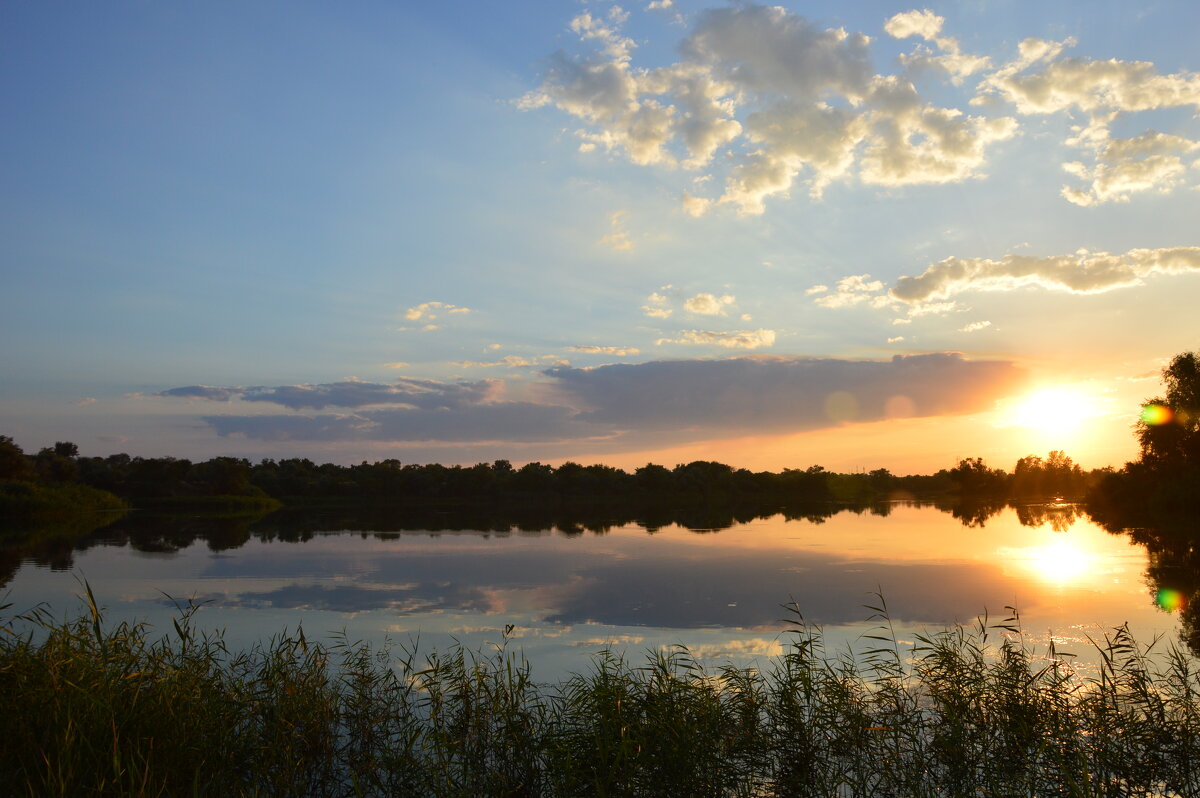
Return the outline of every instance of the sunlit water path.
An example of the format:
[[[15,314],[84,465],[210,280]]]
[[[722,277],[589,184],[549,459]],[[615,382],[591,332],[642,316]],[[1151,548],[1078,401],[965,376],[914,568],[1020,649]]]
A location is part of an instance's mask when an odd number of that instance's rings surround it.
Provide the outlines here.
[[[1043,651],[1052,634],[1060,649],[1085,654],[1092,639],[1127,621],[1139,640],[1178,637],[1178,616],[1158,607],[1147,577],[1148,554],[1126,536],[1110,534],[1071,510],[1051,512],[1040,526],[1022,525],[1015,510],[1006,509],[974,528],[932,507],[890,504],[888,515],[844,511],[817,523],[777,515],[717,530],[697,531],[672,524],[654,530],[632,523],[597,532],[583,530],[358,532],[311,520],[297,540],[197,519],[152,522],[174,527],[159,538],[122,533],[120,524],[87,537],[86,548],[25,556],[5,588],[14,611],[45,605],[56,617],[78,613],[85,578],[112,620],[142,619],[169,631],[174,599],[206,602],[197,619],[206,628],[224,628],[227,640],[240,646],[301,624],[307,635],[322,638],[343,630],[353,639],[444,647],[456,640],[477,649],[500,641],[504,628],[533,664],[535,676],[548,679],[586,666],[589,653],[611,644],[640,661],[644,649],[683,643],[701,658],[745,664],[779,651],[786,603],[793,600],[805,618],[824,627],[829,650],[853,643],[864,633],[876,590],[885,596],[898,639],[910,642],[919,631],[972,621],[985,610],[996,623],[1015,605],[1029,638]]]

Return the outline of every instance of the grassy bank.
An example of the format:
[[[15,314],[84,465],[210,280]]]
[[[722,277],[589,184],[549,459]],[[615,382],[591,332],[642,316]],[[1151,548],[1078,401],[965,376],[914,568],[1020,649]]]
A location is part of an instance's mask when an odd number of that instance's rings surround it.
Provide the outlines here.
[[[217,636],[198,634],[186,608],[168,635],[158,638],[142,625],[106,624],[93,602],[81,618],[62,624],[35,615],[36,634],[17,634],[10,623],[0,638],[0,688],[8,706],[0,716],[0,778],[11,794],[268,795],[557,796],[646,795],[1196,795],[1200,790],[1200,684],[1191,656],[1175,650],[1152,658],[1121,629],[1101,647],[1102,666],[1095,677],[1082,678],[1060,659],[1033,656],[1011,620],[999,628],[952,629],[921,638],[911,658],[884,631],[855,659],[823,652],[820,632],[797,619],[786,632],[787,652],[758,670],[706,669],[684,650],[650,654],[636,667],[610,651],[597,656],[588,671],[555,685],[536,685],[524,660],[502,647],[486,655],[459,648],[417,659],[411,651],[378,651],[346,641],[323,647],[298,634],[276,636],[247,652],[232,651]]]
[[[19,480],[0,480],[0,518],[9,517],[24,518],[24,517],[121,510],[129,507],[124,501],[108,492],[77,483],[45,484]]]

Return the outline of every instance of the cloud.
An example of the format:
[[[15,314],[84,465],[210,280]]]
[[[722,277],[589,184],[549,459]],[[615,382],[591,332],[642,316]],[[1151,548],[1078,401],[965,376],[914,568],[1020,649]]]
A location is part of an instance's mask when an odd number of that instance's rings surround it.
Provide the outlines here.
[[[1200,142],[1152,130],[1128,139],[1112,139],[1109,127],[1121,115],[1186,106],[1200,111],[1200,75],[1189,73],[1160,74],[1152,62],[1060,57],[1064,49],[1075,43],[1069,39],[1058,43],[1029,38],[1021,43],[1017,57],[982,80],[974,104],[996,97],[1012,103],[1020,114],[1035,115],[1079,112],[1087,115],[1087,124],[1074,126],[1066,143],[1084,150],[1092,162],[1067,161],[1062,168],[1085,183],[1082,187],[1064,186],[1060,194],[1075,205],[1088,206],[1115,201],[1128,201],[1131,194],[1153,190],[1167,193],[1181,183],[1189,165],[1182,157],[1200,148]]]
[[[758,355],[715,360],[688,360],[609,365],[592,368],[555,368],[547,371],[566,395],[592,409],[579,416],[595,423],[637,430],[689,430],[693,436],[714,430],[742,433],[809,429],[835,424],[826,409],[829,395],[842,392],[854,397],[856,422],[885,419],[888,400],[899,395],[911,400],[914,416],[982,411],[1022,382],[1023,373],[1009,362],[969,361],[956,353],[896,356],[884,362]]]
[[[432,380],[402,378],[389,385],[355,380],[332,383],[266,387],[228,387],[188,386],[165,390],[155,395],[163,397],[194,398],[226,402],[236,398],[246,402],[259,402],[277,404],[294,410],[309,409],[319,410],[328,407],[357,408],[378,405],[401,405],[424,409],[450,409],[495,398],[503,385],[493,380],[463,381],[449,383]]]
[[[961,332],[975,332],[990,327],[992,322],[985,320],[984,321],[980,321],[969,323],[958,330]]]
[[[892,344],[902,342],[906,340],[904,336],[899,336],[895,337],[891,337],[886,340],[887,344]]]
[[[1081,142],[1095,153],[1092,167],[1076,160],[1062,164],[1066,172],[1086,182],[1084,189],[1063,186],[1062,196],[1073,203],[1084,207],[1113,201],[1128,202],[1131,194],[1153,190],[1167,193],[1182,183],[1188,168],[1182,157],[1199,149],[1200,142],[1151,130],[1133,138],[1111,139],[1105,126],[1098,130],[1093,126],[1070,142]]]
[[[602,354],[622,357],[629,356],[639,355],[641,350],[631,347],[603,346],[590,345],[581,345],[577,346],[568,346],[567,350],[589,354]]]
[[[871,361],[765,356],[743,356],[717,360],[679,360],[589,367],[554,366],[545,370],[535,392],[543,401],[505,401],[505,385],[500,379],[443,383],[425,380],[398,380],[396,385],[348,383],[260,388],[225,388],[231,398],[275,404],[289,412],[206,414],[200,419],[219,435],[275,442],[426,442],[436,445],[504,443],[529,444],[603,444],[611,450],[645,448],[648,441],[665,444],[726,436],[812,429],[850,421],[873,421],[889,417],[886,409],[900,401],[914,416],[982,411],[1019,384],[1023,373],[1008,362],[969,361],[956,354],[934,354]]]
[[[671,309],[655,307],[645,305],[641,307],[645,316],[653,318],[666,319],[673,315],[673,310]]]
[[[611,231],[600,239],[598,243],[605,245],[617,251],[630,251],[633,247],[633,243],[628,234],[623,228],[623,219],[628,212],[624,210],[619,210],[610,214],[609,218]]]
[[[208,416],[203,419],[221,436],[241,436],[261,440],[284,441],[327,441],[360,440],[407,442],[429,441],[444,442],[546,442],[583,439],[608,434],[609,430],[595,427],[585,419],[579,419],[570,407],[524,402],[493,402],[462,405],[451,408],[389,408],[342,415],[298,415]]]
[[[656,346],[668,343],[716,346],[733,349],[754,349],[771,346],[775,343],[776,334],[773,330],[765,329],[751,330],[720,331],[688,330],[679,332],[679,338],[664,338],[656,340]]]
[[[454,314],[466,314],[472,312],[469,308],[462,307],[437,301],[432,301],[419,304],[406,310],[404,316],[411,321],[426,320],[431,322],[437,318],[443,313]],[[437,329],[437,327],[426,325],[426,329]]]
[[[244,392],[243,388],[227,388],[197,385],[192,385],[169,389],[159,392],[155,396],[178,398],[194,398],[215,401],[228,401]]]
[[[702,216],[708,212],[712,205],[712,200],[707,198],[699,197],[685,191],[681,196],[681,201],[684,211],[691,216],[697,218]]]
[[[85,406],[97,403],[97,399],[93,397],[83,397],[73,401],[72,404],[79,406]]]
[[[735,297],[728,295],[718,297],[710,293],[700,293],[684,301],[684,308],[692,314],[716,316],[726,314],[726,308],[736,301]]]
[[[840,308],[869,303],[875,308],[890,304],[891,300],[884,294],[880,294],[884,287],[880,280],[870,280],[871,274],[846,276],[837,283],[835,292],[818,296],[814,301],[817,305],[828,308]],[[818,286],[805,292],[810,295],[817,293],[815,288],[826,288],[823,286]]]
[[[995,94],[1014,104],[1019,112],[1025,114],[1045,114],[1076,110],[1087,112],[1107,110],[1133,112],[1191,105],[1200,110],[1200,75],[1191,73],[1159,74],[1151,61],[1091,60],[1087,58],[1057,58],[1064,48],[1073,44],[1073,39],[1055,43],[1029,38],[1020,44],[1019,57],[985,78],[980,85],[980,95]],[[1050,61],[1039,72],[1025,73],[1030,66]]]
[[[1027,286],[1084,294],[1098,293],[1141,284],[1144,278],[1157,274],[1179,274],[1200,271],[1200,247],[1177,247],[1158,249],[1134,249],[1122,254],[1080,252],[1069,255],[1041,257],[1009,254],[999,260],[950,257],[930,266],[917,277],[900,277],[889,293],[892,297],[905,303],[921,303],[945,299],[967,291],[1008,291]]]
[[[384,368],[395,369],[400,369],[409,367],[411,363],[400,361],[396,361],[383,364]]]
[[[583,151],[623,152],[633,163],[695,169],[710,166],[720,153],[726,187],[716,199],[682,193],[683,211],[701,217],[717,203],[732,205],[742,214],[761,214],[767,198],[787,194],[798,180],[817,199],[831,182],[858,179],[865,183],[888,186],[954,182],[979,176],[990,144],[1012,137],[1016,120],[972,115],[927,103],[907,79],[873,73],[869,36],[836,28],[825,28],[781,8],[744,3],[700,12],[679,47],[680,61],[651,69],[633,66],[634,43],[619,32],[619,15],[604,21],[585,11],[570,22],[583,47],[577,55],[558,53],[549,59],[539,88],[526,94],[517,104],[524,110],[552,106],[590,126],[577,132]],[[894,35],[920,35],[937,48],[937,53],[924,44],[908,59],[909,66],[935,66],[957,81],[988,66],[988,59],[962,54],[956,39],[938,35],[944,21],[928,12],[908,12],[887,22]]]
[[[822,284],[820,285],[815,285],[805,290],[805,295],[813,295],[827,292],[829,290],[828,286]]]
[[[890,18],[884,25],[885,32],[898,39],[918,37],[935,45],[937,51],[920,44],[912,53],[901,55],[901,62],[914,71],[929,68],[939,69],[949,74],[953,83],[960,85],[965,78],[990,66],[990,60],[985,57],[963,54],[956,38],[940,35],[946,19],[926,9],[899,13]]]
[[[519,368],[525,368],[537,366],[543,366],[549,363],[556,365],[569,365],[569,362],[555,355],[544,355],[531,358],[512,355],[503,357],[497,361],[454,361],[452,365],[464,368],[491,368],[496,367]]]

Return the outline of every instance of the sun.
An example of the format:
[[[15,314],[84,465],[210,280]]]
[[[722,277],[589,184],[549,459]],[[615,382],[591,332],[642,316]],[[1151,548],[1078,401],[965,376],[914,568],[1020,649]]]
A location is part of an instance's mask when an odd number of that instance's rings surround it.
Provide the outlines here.
[[[1078,392],[1063,388],[1046,388],[1037,391],[1019,402],[1012,410],[1009,423],[1019,426],[1029,427],[1045,432],[1057,432],[1062,433],[1074,431],[1086,417],[1092,415],[1089,399]]]

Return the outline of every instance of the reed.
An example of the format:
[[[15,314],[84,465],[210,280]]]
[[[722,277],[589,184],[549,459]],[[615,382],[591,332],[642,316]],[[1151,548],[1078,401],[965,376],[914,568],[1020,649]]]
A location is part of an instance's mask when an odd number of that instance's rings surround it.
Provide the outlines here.
[[[342,637],[321,645],[299,631],[275,635],[248,650],[230,650],[219,634],[199,632],[194,604],[182,604],[172,630],[157,636],[144,624],[107,623],[89,588],[83,612],[70,621],[52,621],[44,610],[8,618],[0,626],[0,689],[8,704],[0,717],[0,781],[12,795],[625,796],[729,796],[1200,795],[1200,672],[1186,650],[1138,644],[1124,627],[1095,643],[1100,663],[1086,674],[1052,649],[1037,655],[1023,636],[1018,616],[924,634],[910,647],[898,644],[882,599],[871,610],[878,625],[855,651],[826,652],[821,631],[792,608],[784,653],[756,669],[705,666],[683,647],[651,652],[637,665],[616,651],[601,651],[586,670],[554,685],[534,682],[529,663],[507,642],[485,652],[456,647],[418,657],[418,646],[376,648]]]

